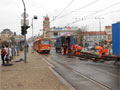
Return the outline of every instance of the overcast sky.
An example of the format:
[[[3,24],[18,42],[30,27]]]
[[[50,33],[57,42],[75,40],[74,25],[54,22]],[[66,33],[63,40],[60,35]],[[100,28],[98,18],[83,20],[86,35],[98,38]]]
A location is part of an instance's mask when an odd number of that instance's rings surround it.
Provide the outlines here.
[[[26,5],[27,12],[29,16],[28,18],[30,21],[30,26],[31,24],[31,18],[35,15],[39,16],[38,17],[38,20],[34,20],[34,35],[40,34],[40,29],[44,28],[42,26],[43,18],[47,13],[50,18],[51,23],[50,25],[51,27],[56,26],[67,26],[65,25],[82,27],[86,26],[88,31],[98,31],[99,29],[99,20],[94,18],[97,17],[103,18],[105,19],[101,19],[102,29],[103,30],[104,30],[104,26],[109,25],[118,21],[120,21],[120,0],[24,0]],[[11,31],[16,32],[18,33],[16,34],[21,34],[21,27],[20,29],[21,23],[21,19],[22,19],[21,15],[23,12],[23,5],[22,0],[0,0],[0,31],[7,28],[11,29]],[[27,37],[28,37],[32,36],[32,32],[31,27],[28,31]],[[73,23],[74,22],[76,23]]]

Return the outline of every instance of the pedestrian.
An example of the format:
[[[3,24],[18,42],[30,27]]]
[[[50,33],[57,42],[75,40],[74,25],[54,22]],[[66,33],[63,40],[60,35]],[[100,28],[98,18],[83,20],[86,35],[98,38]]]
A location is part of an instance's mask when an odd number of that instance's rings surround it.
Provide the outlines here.
[[[6,51],[5,60],[8,65],[9,61],[11,61],[12,54],[11,49],[8,45],[7,45],[5,49]]]
[[[2,46],[1,51],[1,53],[2,65],[5,65],[5,58],[4,58],[6,54],[6,50],[5,50],[4,46]]]
[[[9,60],[10,62],[12,59],[12,49],[10,45],[8,48]]]

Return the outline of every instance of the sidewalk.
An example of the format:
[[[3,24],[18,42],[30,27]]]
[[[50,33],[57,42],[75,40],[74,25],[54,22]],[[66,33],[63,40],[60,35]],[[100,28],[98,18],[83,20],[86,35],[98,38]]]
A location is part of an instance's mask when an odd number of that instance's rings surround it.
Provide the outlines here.
[[[29,53],[27,55],[27,62],[25,65],[24,61],[18,62],[14,62],[14,65],[12,66],[0,66],[0,90],[68,90],[68,88],[54,75],[50,69],[48,68],[51,66],[47,64],[43,59],[41,55],[35,52],[33,53],[32,54],[30,50]],[[24,57],[23,54],[25,53],[21,52],[20,55],[21,56],[16,57],[15,60],[19,60],[19,58]]]

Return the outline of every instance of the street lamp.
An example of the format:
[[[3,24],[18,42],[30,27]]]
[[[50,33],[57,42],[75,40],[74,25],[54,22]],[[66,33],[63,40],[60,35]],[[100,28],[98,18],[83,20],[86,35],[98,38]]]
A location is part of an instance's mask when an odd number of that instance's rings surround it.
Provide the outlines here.
[[[96,17],[94,18],[99,20],[99,25],[100,37],[100,42],[101,40],[101,20],[105,18],[102,17]]]
[[[33,30],[33,21],[34,19],[38,19],[37,16],[34,16],[32,19],[32,25],[31,23],[32,29],[32,42],[33,46],[34,46],[33,42],[34,43],[33,33],[34,35]],[[34,53],[34,47],[33,49],[32,53]]]
[[[24,0],[22,0],[22,1],[24,8],[24,31],[26,31],[26,8]],[[26,34],[24,34],[24,42],[25,40],[24,47],[24,62],[26,63],[27,54],[26,51]]]

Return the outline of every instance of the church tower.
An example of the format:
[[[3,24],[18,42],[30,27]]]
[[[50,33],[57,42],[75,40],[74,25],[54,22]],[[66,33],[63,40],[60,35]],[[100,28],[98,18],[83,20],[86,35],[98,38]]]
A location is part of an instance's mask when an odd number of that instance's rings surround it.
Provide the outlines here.
[[[47,35],[46,34],[47,31],[50,31],[50,23],[48,15],[47,14],[44,18],[43,25],[43,34],[46,38]]]

